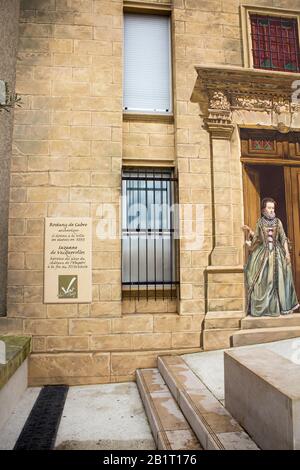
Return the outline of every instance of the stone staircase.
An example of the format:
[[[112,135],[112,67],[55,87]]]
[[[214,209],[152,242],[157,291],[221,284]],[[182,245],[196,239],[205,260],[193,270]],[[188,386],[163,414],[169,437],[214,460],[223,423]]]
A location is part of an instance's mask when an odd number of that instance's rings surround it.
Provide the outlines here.
[[[203,344],[203,349],[207,351],[209,350],[224,349],[237,346],[243,346],[300,337],[300,314],[296,313],[285,316],[275,317],[245,317],[244,312],[211,312],[207,313],[204,321]]]
[[[158,369],[141,369],[136,372],[137,383],[158,450],[258,450],[257,446],[234,419],[221,403],[209,390],[202,381],[198,378],[180,356],[163,356],[158,358]]]

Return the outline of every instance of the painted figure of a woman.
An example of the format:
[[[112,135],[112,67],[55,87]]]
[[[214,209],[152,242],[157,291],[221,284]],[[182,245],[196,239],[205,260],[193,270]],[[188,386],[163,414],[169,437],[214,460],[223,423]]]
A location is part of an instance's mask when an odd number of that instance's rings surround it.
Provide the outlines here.
[[[276,202],[271,198],[266,198],[261,202],[262,216],[258,221],[254,232],[246,225],[241,228],[249,235],[249,239],[246,243],[250,246],[250,254],[245,269],[245,274],[248,293],[248,298],[247,313],[254,317],[269,316],[274,317],[291,313],[299,307],[298,301],[294,285],[288,242],[281,220],[277,218],[275,214]]]

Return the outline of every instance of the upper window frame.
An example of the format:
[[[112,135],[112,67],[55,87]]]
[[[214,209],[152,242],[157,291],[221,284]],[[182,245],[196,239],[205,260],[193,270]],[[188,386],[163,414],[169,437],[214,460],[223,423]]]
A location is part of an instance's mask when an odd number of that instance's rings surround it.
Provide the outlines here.
[[[253,70],[271,73],[300,73],[286,70],[276,70],[261,68],[254,67],[254,62],[252,50],[251,23],[250,16],[251,14],[256,15],[268,16],[272,17],[291,18],[296,19],[297,23],[298,30],[298,34],[299,50],[300,48],[300,12],[293,10],[278,8],[260,7],[249,5],[241,5],[240,9],[242,30],[243,56],[244,67],[253,69]]]

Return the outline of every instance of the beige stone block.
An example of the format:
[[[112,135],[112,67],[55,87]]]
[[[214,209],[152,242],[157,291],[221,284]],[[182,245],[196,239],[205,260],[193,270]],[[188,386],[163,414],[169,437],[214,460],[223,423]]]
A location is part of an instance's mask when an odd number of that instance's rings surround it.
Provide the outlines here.
[[[9,248],[8,246],[9,251],[16,252],[27,252],[31,251],[32,252],[36,251],[37,252],[41,252],[43,249],[44,244],[43,242],[43,238],[39,237],[27,236],[10,236],[9,241]]]
[[[18,302],[23,303],[24,300],[23,287],[8,286],[10,287],[7,288],[7,302],[9,303]]]
[[[68,158],[54,157],[49,158],[45,157],[41,158],[42,157],[33,157],[29,156],[28,159],[28,170],[33,171],[47,171],[51,170],[53,171],[57,170],[62,171],[68,171],[69,169],[69,162]]]
[[[72,140],[70,150],[70,155],[73,157],[87,157],[91,155],[91,143],[90,141]],[[72,169],[72,167],[70,164],[70,168]]]
[[[108,270],[102,269],[104,270],[94,270],[93,273],[93,282],[97,284],[108,283],[120,283],[121,279],[121,274],[120,270]]]
[[[29,235],[34,235],[38,236],[38,235],[42,236],[43,235],[44,227],[44,220],[42,219],[30,219],[26,220],[26,234]]]
[[[112,319],[112,333],[142,333],[153,332],[153,316],[145,315],[139,315],[135,314],[133,315],[125,315],[121,318],[116,319]]]
[[[66,25],[55,25],[54,30],[54,36],[57,38],[81,39],[92,39],[93,35],[93,30],[91,26]]]
[[[98,269],[111,268],[112,266],[112,253],[110,252],[94,252],[93,255],[93,267],[94,269]]]
[[[13,202],[25,202],[27,197],[27,190],[24,188],[10,188],[10,201]]]
[[[120,143],[114,142],[101,142],[95,141],[93,142],[92,143],[92,151],[91,155],[97,157],[97,158],[110,156],[111,157],[120,157],[121,159],[122,151],[122,147]]]
[[[212,330],[204,330],[203,335],[203,346],[204,350],[213,350],[231,348],[230,339],[234,333],[238,331],[238,329],[222,329],[218,330],[214,329]]]
[[[32,303],[30,302],[38,303],[42,303],[43,301],[43,286],[24,286],[24,302],[27,303]]]
[[[76,95],[81,96],[89,96],[90,94],[90,88],[89,84],[85,83],[77,82],[73,82],[69,81],[71,82],[54,82],[53,85],[52,93],[57,96],[72,96]]]
[[[201,332],[187,332],[183,333],[182,332],[178,333],[172,333],[172,347],[175,348],[191,348],[195,347],[197,348],[201,346],[200,333]]]
[[[107,335],[91,336],[90,343],[90,349],[94,350],[103,351],[128,351],[132,350],[132,335],[124,334],[116,334],[114,335]]]
[[[55,140],[69,140],[70,138],[71,130],[70,126],[52,126],[50,130],[49,131],[49,138]]]
[[[134,374],[136,369],[141,368],[145,368],[156,367],[157,361],[157,353],[144,353],[140,352],[132,353],[126,353],[119,354],[121,353],[111,353],[111,372],[113,376],[124,375],[130,375]]]
[[[203,278],[203,271],[202,269],[192,268],[182,268],[180,272],[181,276],[181,282],[186,283],[197,283],[202,282]]]
[[[150,334],[135,334],[132,339],[133,343],[133,350],[146,350],[167,349],[171,349],[171,333],[152,333]]]
[[[44,378],[48,381],[50,377],[56,380],[63,380],[70,377],[101,377],[110,375],[110,358],[109,354],[101,353],[103,354],[73,353],[65,353],[49,354],[35,354],[30,357],[29,366],[29,375],[30,379],[40,379]]]
[[[77,317],[78,309],[78,305],[76,304],[50,304],[48,305],[47,306],[47,317],[50,318],[72,318]]]
[[[77,172],[73,171],[75,172],[51,172],[49,173],[50,181],[50,185],[57,186],[89,186],[90,184],[90,174],[86,172]]]
[[[8,233],[12,235],[23,235],[25,232],[25,220],[23,219],[11,219],[10,218],[9,223]]]
[[[33,353],[38,352],[42,352],[46,351],[46,337],[40,336],[42,337],[33,337],[32,340],[32,351]]]
[[[3,334],[23,334],[23,319],[19,318],[0,317],[0,333]]]
[[[243,311],[244,309],[245,298],[239,298],[235,299],[234,298],[230,299],[209,299],[208,304],[208,310],[211,311]]]
[[[121,178],[120,174],[106,173],[100,173],[96,172],[98,173],[92,173],[91,178],[91,186],[107,187],[114,188],[112,187],[118,188],[121,184]]]
[[[77,38],[74,42],[74,50],[75,54],[87,54],[105,56],[111,56],[113,53],[113,47],[112,42],[108,41],[85,40],[77,40]]]
[[[75,216],[82,217],[86,217],[90,216],[90,205],[81,203],[50,203],[48,206],[48,217],[71,217]]]
[[[47,187],[49,188],[28,188],[28,202],[64,202],[69,199],[69,189]]]
[[[160,332],[161,333],[175,332],[188,331],[193,331],[193,316],[185,316],[183,317],[179,315],[174,315],[168,314],[170,315],[155,315],[153,319],[154,323],[154,332],[156,333]]]
[[[18,94],[27,95],[50,95],[51,91],[51,82],[49,81],[38,80],[26,81],[17,80],[16,85],[16,91]]]
[[[111,194],[109,190],[100,188],[70,188],[70,202],[82,202],[80,203],[88,202],[86,203],[95,202],[100,203],[107,202],[111,202]]]
[[[205,310],[205,304],[204,300],[200,300],[196,299],[198,300],[182,300],[180,304],[180,313],[183,314],[187,314],[191,313],[196,314],[203,314]]]
[[[46,306],[40,303],[11,303],[7,305],[7,310],[8,316],[13,317],[18,317],[37,318],[42,319],[39,321],[43,322],[46,315]]]
[[[32,271],[18,270],[14,270],[10,269],[8,272],[8,285],[11,286],[25,285],[29,286],[34,285],[42,285],[43,283],[43,272],[41,271]]]
[[[29,52],[33,51],[42,52],[48,52],[50,49],[50,41],[48,38],[44,38],[38,37],[40,38],[32,37],[24,37],[20,36],[19,40],[18,47],[21,52]]]
[[[43,268],[43,253],[29,253],[25,255],[25,269],[36,270],[42,270]]]
[[[39,66],[34,68],[34,79],[37,80],[45,80],[51,78],[52,81],[71,81],[72,79],[72,68],[70,67],[53,67]]]
[[[47,213],[47,208],[46,204],[37,203],[11,203],[10,206],[10,217],[19,219],[21,217],[29,218],[30,217],[45,217]]]
[[[43,172],[39,172],[38,174],[36,173],[24,173],[12,174],[11,177],[11,186],[20,186],[24,187],[31,186],[29,187],[36,186],[43,186],[48,184],[49,182],[49,178],[47,173]]]
[[[121,316],[121,303],[119,302],[113,301],[115,302],[109,301],[111,302],[93,302],[91,306],[91,314],[90,312],[91,317],[106,316]]]
[[[112,286],[109,284],[105,285],[100,285],[99,288],[99,298],[98,300],[104,301],[108,301],[112,300]],[[123,308],[122,311],[123,313]]]
[[[15,140],[14,142],[15,154],[24,155],[48,155],[49,153],[49,149],[48,142],[44,141],[40,141],[28,140],[27,141],[21,140]]]
[[[111,333],[111,319],[74,319],[69,321],[69,329],[70,335],[78,336],[83,335],[105,335]]]
[[[11,171],[26,171],[27,169],[27,163],[28,157],[17,156],[13,156],[11,159]]]
[[[122,125],[122,114],[119,112],[93,112],[92,115],[92,125],[95,126],[117,126],[121,127]]]
[[[229,298],[239,298],[243,297],[244,293],[244,284],[224,284],[218,283],[216,284],[209,284],[208,287],[208,296],[210,299]]]
[[[53,34],[53,27],[54,26],[46,24],[22,23],[19,26],[19,33],[20,37],[24,37],[35,38],[33,37],[42,38],[48,38],[52,36]]]
[[[90,313],[90,305],[88,304],[78,304],[78,317],[83,318],[89,317]]]
[[[8,253],[8,265],[9,269],[24,269],[25,264],[24,253]]]
[[[46,338],[46,345],[47,351],[52,352],[69,351],[73,352],[78,351],[87,351],[89,348],[89,341],[88,337],[77,337],[73,336],[73,337],[68,336],[64,337],[60,336],[58,337],[55,336]]]
[[[68,335],[68,320],[62,319],[55,319],[31,320],[25,319],[24,324],[24,333],[33,335],[48,336],[53,336],[60,335],[64,336]]]
[[[89,111],[73,111],[71,116],[71,121],[70,123],[75,126],[90,126],[92,122],[92,113]]]
[[[136,302],[136,311],[140,313],[162,313],[167,312],[168,306],[168,301],[166,300],[158,300],[160,299],[154,300],[150,299],[142,300],[142,299]]]

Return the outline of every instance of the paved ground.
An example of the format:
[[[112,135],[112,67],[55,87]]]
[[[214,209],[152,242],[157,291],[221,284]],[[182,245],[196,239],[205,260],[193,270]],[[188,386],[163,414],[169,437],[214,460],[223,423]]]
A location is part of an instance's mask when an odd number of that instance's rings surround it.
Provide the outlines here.
[[[156,448],[139,394],[135,383],[123,383],[121,384],[112,384],[70,387],[65,405],[56,440],[56,449],[107,449],[111,450],[140,449],[152,450]],[[186,355],[182,357],[216,397],[223,402],[224,398],[224,385],[223,350]],[[28,388],[10,418],[0,431],[0,449],[13,449],[15,443],[39,393],[40,388]],[[249,348],[258,348],[269,349],[291,360],[297,360],[300,365],[300,338],[252,346],[245,346]]]

